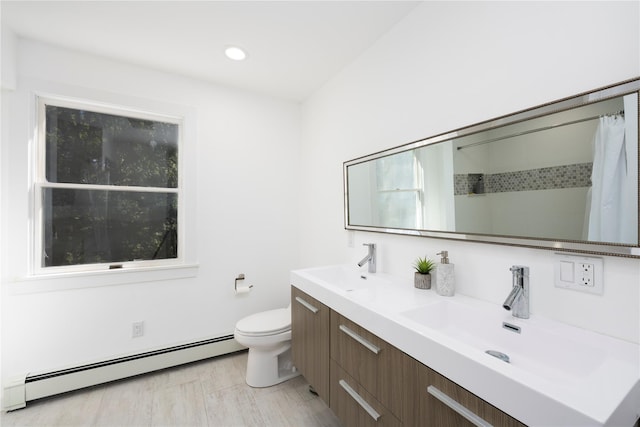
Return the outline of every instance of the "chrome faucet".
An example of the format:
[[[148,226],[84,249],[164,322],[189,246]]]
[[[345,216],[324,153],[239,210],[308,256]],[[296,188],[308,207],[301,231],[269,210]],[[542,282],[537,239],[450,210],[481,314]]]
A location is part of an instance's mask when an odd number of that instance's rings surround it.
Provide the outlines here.
[[[512,273],[513,285],[512,290],[502,305],[506,310],[511,311],[514,317],[526,319],[529,318],[529,267],[514,265],[509,269]]]
[[[363,246],[368,246],[368,254],[357,264],[360,268],[366,263],[368,263],[368,273],[376,273],[376,244],[372,243],[364,243]]]

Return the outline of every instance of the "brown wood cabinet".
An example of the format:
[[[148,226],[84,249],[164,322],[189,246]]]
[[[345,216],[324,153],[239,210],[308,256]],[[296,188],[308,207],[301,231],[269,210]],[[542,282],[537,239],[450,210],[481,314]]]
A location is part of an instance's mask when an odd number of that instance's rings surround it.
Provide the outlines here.
[[[292,357],[294,365],[325,402],[329,403],[329,347],[330,309],[325,305],[295,287],[291,287],[292,303]]]
[[[405,426],[425,426],[462,427],[478,425],[488,425],[508,427],[521,427],[525,425],[433,370],[419,362],[407,356],[409,360],[405,366],[405,382],[408,386],[405,390],[405,422]],[[471,422],[470,419],[475,419],[476,423]]]

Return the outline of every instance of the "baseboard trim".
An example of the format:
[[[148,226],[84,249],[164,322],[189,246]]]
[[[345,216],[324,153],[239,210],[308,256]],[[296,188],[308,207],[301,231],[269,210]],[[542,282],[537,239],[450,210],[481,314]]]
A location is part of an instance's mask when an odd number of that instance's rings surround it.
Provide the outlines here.
[[[71,391],[168,368],[242,350],[246,348],[236,342],[232,335],[224,336],[122,357],[107,360],[95,363],[33,375],[28,375],[22,380],[15,381],[4,388],[4,397],[3,408],[8,411],[25,407],[27,402]]]

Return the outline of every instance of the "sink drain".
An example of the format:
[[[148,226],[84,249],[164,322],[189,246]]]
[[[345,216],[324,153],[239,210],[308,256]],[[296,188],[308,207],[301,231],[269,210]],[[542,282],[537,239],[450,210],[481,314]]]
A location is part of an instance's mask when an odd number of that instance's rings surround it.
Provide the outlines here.
[[[503,361],[507,363],[510,363],[510,359],[508,355],[498,351],[492,350],[487,350],[484,352]]]

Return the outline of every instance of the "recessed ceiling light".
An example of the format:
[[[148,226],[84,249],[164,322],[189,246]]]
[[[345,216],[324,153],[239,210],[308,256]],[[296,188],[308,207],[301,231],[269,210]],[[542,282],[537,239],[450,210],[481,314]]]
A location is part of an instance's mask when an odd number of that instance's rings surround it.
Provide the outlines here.
[[[246,52],[242,49],[236,46],[228,46],[225,50],[225,55],[229,58],[233,60],[240,61],[244,60],[247,56]]]

